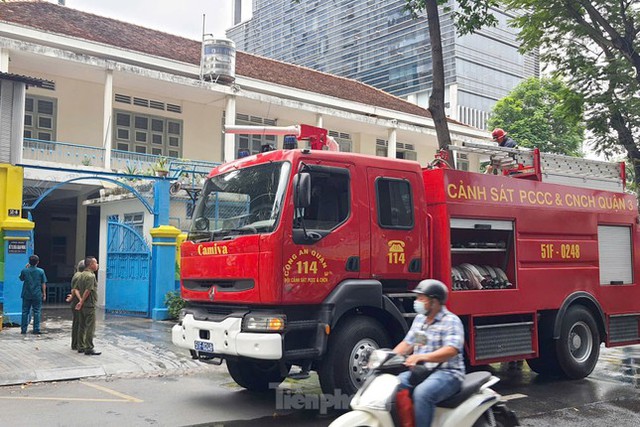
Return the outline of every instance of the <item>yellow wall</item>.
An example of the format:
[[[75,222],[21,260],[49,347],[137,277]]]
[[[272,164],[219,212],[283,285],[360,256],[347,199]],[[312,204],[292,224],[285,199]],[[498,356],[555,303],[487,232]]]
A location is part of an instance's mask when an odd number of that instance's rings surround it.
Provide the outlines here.
[[[0,226],[8,219],[17,218],[21,218],[23,182],[23,169],[20,167],[14,166],[7,164],[0,164]],[[14,217],[8,217],[8,209],[14,209],[19,211],[19,215]]]

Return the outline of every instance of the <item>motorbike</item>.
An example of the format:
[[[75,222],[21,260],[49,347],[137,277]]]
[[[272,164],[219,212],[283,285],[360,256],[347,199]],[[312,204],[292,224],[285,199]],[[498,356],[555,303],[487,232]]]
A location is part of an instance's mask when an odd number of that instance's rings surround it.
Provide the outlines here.
[[[377,349],[370,354],[368,364],[369,373],[362,386],[352,399],[350,405],[352,409],[332,422],[329,427],[351,427],[355,426],[372,427],[396,427],[412,425],[413,407],[401,409],[399,390],[400,382],[396,375],[408,369],[404,364],[407,357],[399,355],[388,349]],[[486,427],[491,426],[510,427],[519,425],[517,417],[506,405],[501,396],[490,388],[500,380],[488,372],[474,372],[466,375],[459,392],[438,404],[433,418],[432,427]],[[421,365],[423,378],[428,374],[425,366]]]

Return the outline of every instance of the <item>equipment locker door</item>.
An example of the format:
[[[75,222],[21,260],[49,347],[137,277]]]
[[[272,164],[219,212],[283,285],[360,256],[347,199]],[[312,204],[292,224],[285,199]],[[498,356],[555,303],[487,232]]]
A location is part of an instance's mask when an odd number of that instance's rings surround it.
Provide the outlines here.
[[[409,172],[370,168],[367,175],[367,182],[371,207],[370,213],[371,257],[371,271],[374,278],[384,281],[395,280],[420,280],[425,267],[421,264],[422,255],[421,242],[423,231],[423,226],[417,219],[422,217],[417,212],[415,204],[417,192],[420,184],[419,178],[415,173]]]

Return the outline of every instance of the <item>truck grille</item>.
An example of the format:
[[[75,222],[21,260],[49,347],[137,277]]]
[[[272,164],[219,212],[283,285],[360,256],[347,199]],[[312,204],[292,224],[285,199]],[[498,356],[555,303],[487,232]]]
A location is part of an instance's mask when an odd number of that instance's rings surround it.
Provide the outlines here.
[[[187,289],[194,291],[199,291],[204,292],[209,290],[212,286],[216,286],[216,292],[236,292],[248,290],[254,288],[255,284],[252,279],[224,280],[208,279],[186,279],[182,281],[182,285]]]
[[[527,355],[533,353],[532,338],[533,322],[520,322],[513,323],[490,325],[483,325],[475,326],[475,344],[476,360],[482,360],[517,355]]]
[[[191,305],[186,309],[193,314],[195,320],[215,321],[219,321],[232,315],[236,317],[241,317],[249,311],[248,307],[244,306],[222,305],[215,304],[203,305],[197,304],[199,305]]]
[[[609,336],[610,342],[614,343],[630,341],[636,341],[640,338],[639,329],[640,315],[625,315],[623,316],[611,316],[609,323]]]

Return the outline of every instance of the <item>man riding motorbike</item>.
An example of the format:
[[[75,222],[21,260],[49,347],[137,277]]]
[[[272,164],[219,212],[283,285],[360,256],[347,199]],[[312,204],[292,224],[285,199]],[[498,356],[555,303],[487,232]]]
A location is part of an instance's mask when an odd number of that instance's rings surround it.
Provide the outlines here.
[[[398,377],[404,388],[413,389],[413,402],[416,427],[430,426],[437,403],[442,401],[458,392],[465,376],[465,367],[463,359],[464,331],[462,323],[459,318],[444,306],[448,293],[446,286],[438,280],[429,279],[421,281],[413,291],[419,295],[414,302],[414,309],[417,314],[409,331],[403,341],[396,346],[393,351],[398,354],[407,355],[406,365],[412,368],[422,363],[432,368],[439,364],[439,368],[431,373],[428,377],[417,384],[411,371],[402,372]]]

